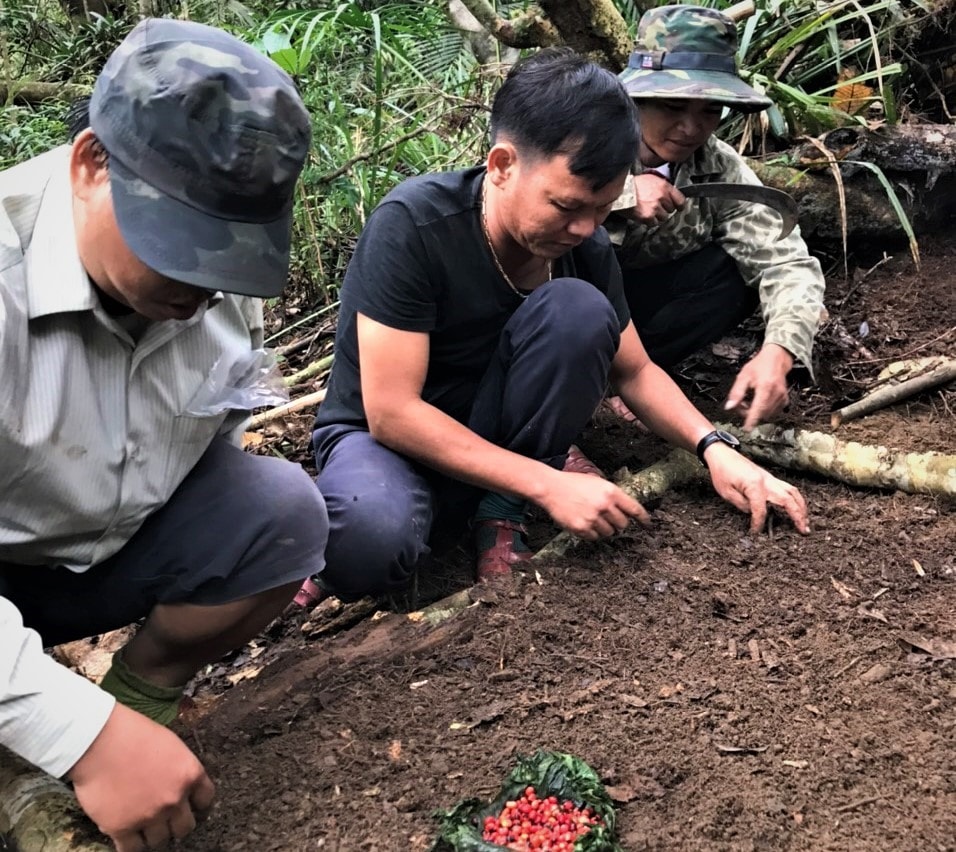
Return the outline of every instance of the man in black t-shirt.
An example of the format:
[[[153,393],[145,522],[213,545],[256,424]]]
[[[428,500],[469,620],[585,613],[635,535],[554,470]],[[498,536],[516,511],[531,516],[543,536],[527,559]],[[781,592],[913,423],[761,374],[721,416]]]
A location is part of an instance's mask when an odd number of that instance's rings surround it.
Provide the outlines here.
[[[649,427],[673,443],[698,452],[718,492],[762,526],[769,504],[783,508],[802,532],[807,530],[806,506],[799,492],[738,454],[646,354],[630,320],[617,262],[601,224],[621,191],[638,140],[630,98],[612,74],[569,52],[549,49],[514,67],[494,101],[491,118],[491,149],[482,167],[409,179],[391,192],[370,216],[345,277],[329,393],[316,418],[313,444],[330,521],[326,568],[310,591],[327,591],[347,600],[402,587],[424,553],[437,511],[473,517],[480,581],[508,574],[512,565],[530,557],[522,521],[529,501],[543,507],[558,525],[587,540],[608,536],[648,517],[642,506],[605,478],[565,469],[570,447],[610,384]]]

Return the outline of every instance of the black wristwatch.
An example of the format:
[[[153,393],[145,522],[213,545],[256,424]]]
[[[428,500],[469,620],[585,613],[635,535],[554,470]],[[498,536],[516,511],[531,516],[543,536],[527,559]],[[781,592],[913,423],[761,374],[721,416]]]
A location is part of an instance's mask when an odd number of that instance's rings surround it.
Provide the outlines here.
[[[696,448],[696,454],[701,464],[706,468],[708,466],[704,456],[705,450],[713,444],[721,442],[740,452],[740,442],[734,435],[722,430],[713,430],[700,439]]]

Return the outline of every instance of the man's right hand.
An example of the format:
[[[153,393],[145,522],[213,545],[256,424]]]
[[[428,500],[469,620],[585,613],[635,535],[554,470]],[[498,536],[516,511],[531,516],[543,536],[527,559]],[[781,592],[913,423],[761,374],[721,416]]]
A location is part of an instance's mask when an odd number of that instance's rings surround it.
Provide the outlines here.
[[[81,807],[102,832],[111,838],[118,852],[137,852],[160,847],[171,839],[184,837],[195,828],[197,818],[212,805],[214,786],[197,758],[175,734],[140,714],[120,704],[116,704],[103,729],[84,754],[68,773]]]
[[[624,530],[633,519],[645,526],[650,526],[650,517],[644,507],[613,483],[591,474],[555,471],[556,477],[555,485],[540,504],[549,514],[556,524],[576,536],[592,541],[607,537]]]
[[[657,225],[666,221],[686,202],[686,197],[664,177],[653,173],[646,173],[633,176],[636,203],[631,213],[632,218],[645,225]]]

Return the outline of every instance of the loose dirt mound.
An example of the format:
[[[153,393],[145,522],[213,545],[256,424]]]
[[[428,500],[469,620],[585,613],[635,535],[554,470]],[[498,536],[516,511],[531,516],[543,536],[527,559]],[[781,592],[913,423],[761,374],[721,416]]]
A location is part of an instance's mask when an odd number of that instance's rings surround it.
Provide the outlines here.
[[[216,811],[184,847],[197,850],[426,850],[435,836],[434,811],[469,795],[491,795],[517,755],[545,748],[575,753],[597,769],[619,803],[623,844],[628,849],[956,850],[956,663],[956,506],[933,497],[863,491],[783,472],[803,490],[811,509],[813,532],[804,538],[779,519],[759,538],[748,535],[746,519],[702,488],[673,492],[654,508],[654,530],[630,532],[600,546],[580,546],[566,559],[536,566],[433,631],[407,621],[400,602],[385,602],[391,614],[335,636],[305,641],[293,621],[275,625],[262,659],[277,657],[258,676],[217,698],[186,735],[218,781]],[[925,247],[921,278],[904,259],[829,285],[831,321],[820,336],[817,383],[804,376],[788,416],[792,424],[829,431],[829,410],[857,395],[885,364],[902,356],[952,353],[956,339],[956,251],[948,246]],[[840,429],[841,437],[914,450],[956,451],[956,392],[940,390]],[[607,469],[645,464],[662,456],[663,444],[615,421],[598,420],[582,438],[586,450]],[[744,335],[683,367],[680,381],[716,417],[737,360],[746,357],[755,340]],[[421,577],[419,599],[430,599],[468,585],[461,546],[446,551]],[[223,684],[224,667],[200,688],[199,707]],[[534,534],[542,541],[555,531],[540,523]]]

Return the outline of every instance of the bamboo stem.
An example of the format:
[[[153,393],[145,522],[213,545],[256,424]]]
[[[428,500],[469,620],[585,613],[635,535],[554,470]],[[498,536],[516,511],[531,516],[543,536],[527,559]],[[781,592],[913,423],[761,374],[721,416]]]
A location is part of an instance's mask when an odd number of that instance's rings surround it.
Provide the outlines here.
[[[754,0],[743,0],[723,10],[723,14],[729,17],[736,22],[743,20],[755,14],[756,8]]]
[[[632,473],[625,468],[615,476],[615,482],[630,496],[642,503],[661,497],[668,490],[691,482],[707,480],[707,471],[700,464],[695,456],[683,450],[675,449],[663,459],[636,473]],[[561,556],[581,540],[566,532],[561,532],[537,552],[533,558],[540,559]]]
[[[81,810],[73,793],[67,785],[43,772],[5,749],[0,748],[0,830],[18,852],[110,852],[111,847],[102,842],[96,829]]]
[[[305,395],[282,405],[256,415],[250,420],[249,429],[256,429],[268,423],[313,405],[321,404],[326,396],[326,388],[321,390]]]
[[[956,359],[949,359],[924,373],[875,390],[857,401],[832,413],[831,418],[831,427],[836,429],[843,423],[881,409],[922,392],[956,379]]]
[[[311,379],[330,368],[334,360],[334,352],[311,363],[302,369],[284,378],[284,383],[288,388]]]
[[[730,426],[719,427],[737,434],[741,438],[743,451],[752,458],[790,469],[808,470],[839,481],[858,486],[900,490],[905,492],[956,496],[956,456],[936,452],[914,453],[840,440],[829,434],[781,428],[768,424],[745,434]]]

